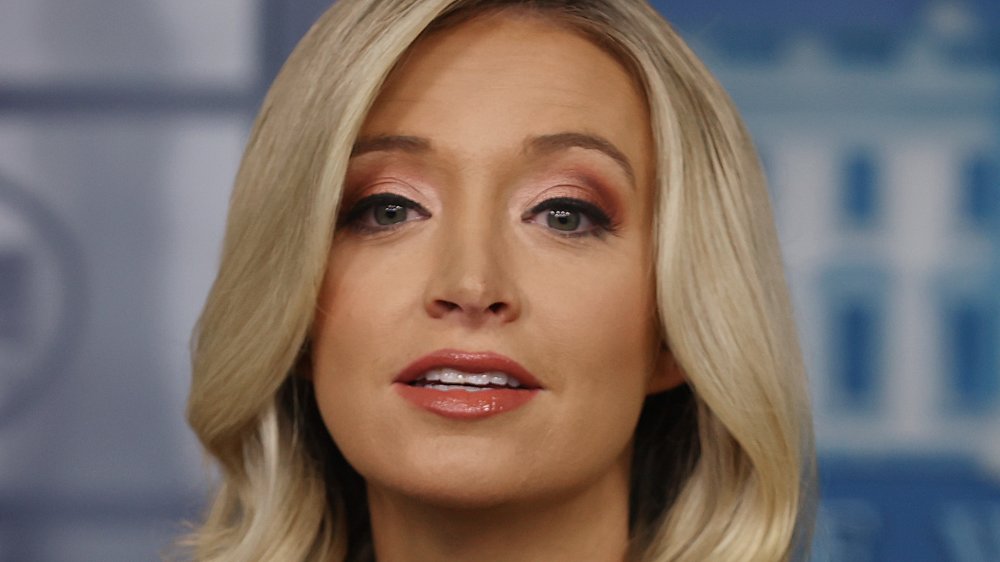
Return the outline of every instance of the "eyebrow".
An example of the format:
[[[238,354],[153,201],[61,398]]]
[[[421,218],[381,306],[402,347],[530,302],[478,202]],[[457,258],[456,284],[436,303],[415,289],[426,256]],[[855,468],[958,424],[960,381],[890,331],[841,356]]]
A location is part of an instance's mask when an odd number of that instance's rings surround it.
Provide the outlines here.
[[[431,151],[431,145],[430,140],[422,137],[403,135],[380,135],[372,137],[364,138],[357,140],[352,148],[351,154],[351,158],[372,152],[385,151],[400,151],[410,153],[419,153]]]
[[[612,159],[621,167],[628,178],[631,186],[635,187],[636,182],[634,169],[625,154],[608,140],[597,135],[574,132],[565,132],[531,137],[525,143],[525,151],[541,154],[548,154],[573,147],[599,151]]]
[[[622,169],[628,178],[632,187],[635,187],[635,174],[633,166],[623,152],[607,139],[593,134],[574,132],[563,132],[529,137],[524,143],[523,149],[525,153],[548,154],[572,148],[579,148],[599,151],[614,160]],[[380,135],[360,139],[352,146],[351,158],[372,152],[389,151],[397,151],[415,154],[431,152],[431,141],[424,137],[405,135]]]

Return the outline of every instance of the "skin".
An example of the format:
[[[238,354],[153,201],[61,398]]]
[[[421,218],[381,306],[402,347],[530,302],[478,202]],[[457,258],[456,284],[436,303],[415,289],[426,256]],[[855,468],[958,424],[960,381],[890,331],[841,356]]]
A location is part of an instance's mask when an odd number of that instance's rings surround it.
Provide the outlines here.
[[[347,179],[342,221],[335,236],[313,333],[313,378],[320,412],[335,442],[367,483],[375,547],[379,560],[622,560],[627,549],[628,477],[632,437],[645,395],[680,384],[680,377],[658,340],[651,270],[652,146],[644,97],[616,59],[579,35],[535,16],[503,14],[483,17],[421,40],[390,78],[364,124],[360,140],[401,134],[427,139],[429,147],[385,146],[353,157]],[[454,421],[415,407],[392,390],[395,376],[416,358],[442,348],[501,353],[519,362],[539,379],[545,388],[524,407],[485,419]],[[611,232],[571,208],[568,219],[580,219],[573,238],[549,221],[549,209],[531,215],[540,203],[555,197],[570,197],[592,203],[611,217]],[[527,138],[565,132],[598,135],[617,148],[632,168],[632,178],[614,158],[597,149],[576,146],[526,151]],[[357,209],[357,201],[376,193],[400,194],[420,208],[397,211],[391,228],[377,222],[385,207]]]

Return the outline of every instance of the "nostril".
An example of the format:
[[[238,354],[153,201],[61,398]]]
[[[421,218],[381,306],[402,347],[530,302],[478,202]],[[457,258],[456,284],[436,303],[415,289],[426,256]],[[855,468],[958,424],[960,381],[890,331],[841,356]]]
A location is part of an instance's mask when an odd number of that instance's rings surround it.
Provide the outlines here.
[[[477,298],[461,299],[446,299],[439,298],[426,301],[425,308],[428,314],[433,318],[460,317],[464,318],[475,323],[486,321],[491,322],[495,320],[506,322],[513,320],[517,315],[517,307],[515,303],[504,299],[481,299]]]
[[[435,306],[440,312],[447,313],[461,311],[473,313],[477,309],[485,313],[497,314],[506,311],[508,307],[507,303],[501,302],[495,302],[484,309],[473,306],[465,307],[458,303],[448,300],[440,299],[435,301]]]
[[[439,307],[448,312],[456,310],[462,308],[458,304],[450,301],[444,300],[438,300],[437,303]]]

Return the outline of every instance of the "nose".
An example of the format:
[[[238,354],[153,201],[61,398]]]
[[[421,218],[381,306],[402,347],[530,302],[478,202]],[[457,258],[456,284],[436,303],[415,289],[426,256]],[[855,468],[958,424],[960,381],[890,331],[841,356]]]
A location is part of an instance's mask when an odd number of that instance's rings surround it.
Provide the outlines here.
[[[479,224],[469,224],[477,221],[466,221],[449,229],[443,229],[439,234],[441,239],[437,245],[436,259],[424,297],[425,310],[433,318],[451,320],[467,326],[508,323],[520,316],[521,304],[511,266],[510,250],[499,229],[486,223],[481,215]]]

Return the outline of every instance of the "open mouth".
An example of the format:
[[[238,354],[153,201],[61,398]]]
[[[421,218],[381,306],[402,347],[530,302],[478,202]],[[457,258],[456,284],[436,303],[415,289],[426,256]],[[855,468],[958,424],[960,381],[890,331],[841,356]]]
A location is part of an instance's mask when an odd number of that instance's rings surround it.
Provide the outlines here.
[[[408,383],[409,386],[420,387],[444,391],[460,391],[474,392],[492,389],[516,389],[524,387],[523,383],[511,375],[498,371],[492,371],[480,373],[470,373],[451,368],[436,368],[425,372],[416,379]]]
[[[544,387],[530,372],[514,360],[494,352],[471,352],[449,349],[442,349],[421,357],[402,370],[392,383],[402,397],[418,408],[446,418],[461,420],[483,419],[515,410],[524,406],[534,399]]]

